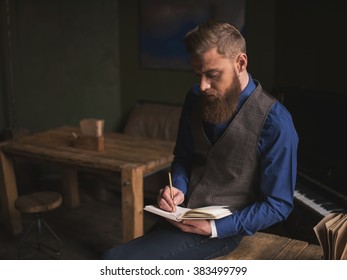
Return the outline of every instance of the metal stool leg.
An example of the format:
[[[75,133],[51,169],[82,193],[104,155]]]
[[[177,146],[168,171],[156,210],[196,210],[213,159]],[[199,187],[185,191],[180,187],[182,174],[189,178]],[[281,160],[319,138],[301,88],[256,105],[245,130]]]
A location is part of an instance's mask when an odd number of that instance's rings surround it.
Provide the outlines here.
[[[42,225],[41,232],[43,227],[45,227],[51,234],[55,240],[56,242],[57,248],[56,250],[46,245],[41,243],[41,246],[43,246],[55,253],[58,258],[61,258],[61,242],[58,236],[57,235],[47,223],[43,218],[42,216],[40,220],[41,224],[42,223],[41,227]]]
[[[26,239],[29,233],[32,229],[35,224],[36,224],[36,220],[33,220],[28,228],[24,233],[19,242],[17,250],[18,250],[19,259],[22,259],[23,256],[22,251],[22,246]]]
[[[35,224],[36,226],[36,249],[41,252],[44,252],[43,248],[49,249],[50,251],[54,253],[56,257],[60,259],[61,257],[61,242],[59,238],[56,234],[43,218],[43,215],[40,213],[36,214],[34,219],[28,228],[23,235],[20,241],[18,246],[18,250],[19,258],[22,259],[23,257],[22,247],[32,229]],[[55,240],[57,245],[57,249],[55,249],[42,242],[42,237],[43,229],[46,228],[51,235],[52,235]]]

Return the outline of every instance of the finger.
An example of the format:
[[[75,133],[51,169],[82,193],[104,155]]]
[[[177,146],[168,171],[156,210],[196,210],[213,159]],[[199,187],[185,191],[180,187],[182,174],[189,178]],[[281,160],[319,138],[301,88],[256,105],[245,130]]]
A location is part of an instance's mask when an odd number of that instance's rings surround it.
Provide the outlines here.
[[[157,197],[157,201],[158,205],[159,205],[162,198],[162,194],[164,189],[160,189],[158,194]]]
[[[172,203],[173,203],[171,198],[166,195],[168,194],[166,193],[165,188],[160,191],[158,196],[157,199],[158,204],[160,208],[166,211],[174,211],[175,209],[174,207],[173,209]]]
[[[168,219],[167,219],[170,223],[178,228],[182,231],[188,233],[192,233],[204,235],[210,235],[212,234],[208,234],[205,230],[201,229],[200,228],[195,226],[196,225],[186,223],[186,220],[182,221],[183,222],[178,222]]]
[[[165,198],[166,203],[172,208],[172,211],[175,211],[176,209],[176,204],[174,200],[171,196],[170,186],[166,186],[163,191],[162,196],[164,200]]]
[[[177,221],[174,225],[180,229],[181,231],[189,233],[198,233],[196,228],[193,226],[186,224],[182,222],[177,223]]]
[[[163,189],[162,196],[165,200],[169,201],[170,198],[172,201],[171,197],[170,188],[169,186],[165,186]]]
[[[174,195],[174,203],[177,205],[179,205],[184,202],[184,195],[180,190],[176,189],[175,188]]]
[[[158,204],[161,200],[165,199],[164,200],[168,202],[171,200],[168,198],[171,198],[169,194],[168,196],[167,189],[167,187],[161,189],[160,188],[159,193],[157,197],[157,200]]]
[[[184,220],[182,223],[185,227],[186,228],[181,230],[186,231],[187,231],[204,235],[211,235],[211,229],[210,222],[207,220]]]

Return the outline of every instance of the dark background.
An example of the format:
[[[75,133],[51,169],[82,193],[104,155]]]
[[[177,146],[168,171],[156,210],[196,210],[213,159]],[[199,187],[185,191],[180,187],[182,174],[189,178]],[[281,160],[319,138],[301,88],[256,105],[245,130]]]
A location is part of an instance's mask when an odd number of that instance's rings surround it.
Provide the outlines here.
[[[176,70],[146,69],[140,66],[140,2],[136,0],[119,1],[115,0],[94,1],[90,0],[3,0],[0,5],[1,18],[0,95],[0,131],[21,127],[33,132],[61,125],[77,125],[80,119],[90,117],[105,119],[106,130],[120,130],[130,108],[140,99],[181,103],[188,89],[194,81],[194,76],[190,71]],[[347,25],[347,21],[341,1],[304,1],[288,0],[280,1],[270,0],[264,1],[246,0],[245,16],[246,35],[248,43],[249,71],[269,91],[276,87],[293,86],[340,92],[346,95],[346,86],[344,82],[347,44],[343,38]],[[6,12],[9,4],[10,11]]]

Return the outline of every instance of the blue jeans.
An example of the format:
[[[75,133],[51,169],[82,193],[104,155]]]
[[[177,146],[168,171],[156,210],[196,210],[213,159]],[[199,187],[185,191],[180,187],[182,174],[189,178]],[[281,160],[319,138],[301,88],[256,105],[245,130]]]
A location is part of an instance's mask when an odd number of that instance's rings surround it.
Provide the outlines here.
[[[103,254],[102,259],[107,260],[181,260],[195,260],[215,258],[229,253],[237,247],[242,239],[242,236],[234,236],[220,239],[216,238],[210,239],[209,237],[201,235],[188,233],[183,232],[165,220],[160,220],[155,224],[151,230],[142,236],[126,243],[113,248],[107,251]]]

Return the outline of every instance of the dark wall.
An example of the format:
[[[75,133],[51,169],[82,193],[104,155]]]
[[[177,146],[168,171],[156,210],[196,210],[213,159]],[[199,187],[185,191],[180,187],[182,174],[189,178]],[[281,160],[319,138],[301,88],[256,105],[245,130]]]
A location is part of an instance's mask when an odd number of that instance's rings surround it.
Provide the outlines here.
[[[139,38],[140,37],[139,30],[139,0],[128,0],[126,1],[120,1],[120,40],[121,92],[122,111],[126,114],[131,107],[140,99],[144,99],[171,102],[182,102],[185,94],[191,84],[194,80],[194,76],[191,72],[182,70],[159,70],[143,69],[140,65]]]
[[[97,1],[89,0],[72,1],[68,0],[10,0],[11,6],[11,38],[13,57],[13,64],[7,66],[2,77],[6,82],[7,89],[12,85],[9,76],[13,70],[12,77],[14,84],[14,90],[12,96],[15,100],[14,108],[18,125],[28,128],[32,132],[63,125],[78,125],[79,120],[83,118],[105,118],[106,129],[115,129],[121,113],[120,108],[120,94],[118,32],[118,1],[110,0]],[[4,0],[2,3],[2,15],[6,16]],[[6,27],[2,26],[2,35],[7,33]],[[7,48],[8,38],[2,38]]]
[[[346,10],[343,6],[343,2],[335,0],[325,1],[321,0],[311,1],[285,0],[283,1],[277,1],[276,16],[276,26],[275,81],[276,85],[293,86],[297,86],[343,93],[347,96],[347,90],[345,81],[347,57],[347,42],[345,38],[347,23]]]
[[[256,1],[246,1],[246,35],[248,60],[248,70],[251,74],[253,78],[259,80],[265,89],[270,90],[273,88],[275,81],[275,44],[276,36],[275,38],[276,16],[276,0]]]
[[[2,74],[3,73],[4,73],[3,69],[4,65],[4,60],[2,56],[0,56],[0,96],[0,132],[5,126],[5,109],[6,111],[5,102],[6,102],[4,98],[5,97],[4,94],[5,90],[4,85],[4,78]],[[2,49],[2,45],[0,43],[0,54],[3,53]],[[1,136],[0,139],[1,141]]]
[[[60,125],[77,125],[79,120],[86,117],[102,118],[106,120],[106,130],[118,130],[131,107],[140,99],[148,99],[169,102],[181,103],[188,89],[196,79],[190,71],[143,69],[140,64],[139,51],[139,0],[104,0],[100,1],[84,0],[10,0],[12,7],[13,72],[15,108],[17,123],[33,132]],[[246,38],[248,43],[249,71],[268,90],[280,86],[301,86],[336,91],[346,93],[346,87],[343,82],[346,62],[346,44],[343,39],[347,23],[341,1],[319,1],[277,0],[258,1],[246,0]],[[5,0],[0,3],[2,19],[1,35],[2,39],[0,89],[0,129],[4,128],[10,124],[5,112],[13,102],[6,98],[9,85],[9,68],[4,41],[6,29],[5,25]]]

